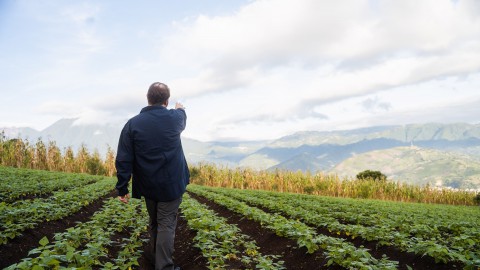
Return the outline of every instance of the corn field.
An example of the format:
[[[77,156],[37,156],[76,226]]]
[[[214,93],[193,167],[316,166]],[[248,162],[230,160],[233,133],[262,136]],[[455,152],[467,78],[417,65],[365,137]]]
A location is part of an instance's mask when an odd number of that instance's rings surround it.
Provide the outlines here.
[[[297,193],[337,197],[388,200],[392,201],[449,204],[456,205],[476,205],[475,192],[459,190],[441,189],[429,186],[419,186],[390,181],[360,180],[345,178],[341,179],[336,175],[330,175],[322,173],[312,174],[308,173],[279,170],[271,171],[257,171],[247,168],[231,168],[205,163],[190,165],[191,182],[196,184],[209,186]],[[34,145],[21,139],[6,139],[4,134],[0,132],[0,165],[13,167],[65,172],[84,173],[96,175],[115,176],[115,153],[110,147],[103,159],[95,149],[92,154],[85,145],[81,145],[75,154],[74,150],[70,147],[61,150],[53,140],[45,143],[39,138]]]
[[[459,190],[444,189],[440,189],[429,186],[419,186],[390,181],[377,181],[372,179],[360,180],[345,178],[341,179],[336,175],[330,175],[321,173],[313,174],[280,170],[270,171],[256,171],[246,168],[232,168],[221,167],[211,164],[203,163],[191,168],[192,182],[196,184],[216,187],[220,187],[274,191],[337,197],[371,199],[388,200],[393,201],[446,204],[459,205],[475,205],[475,192]]]
[[[85,145],[81,145],[75,154],[71,147],[67,147],[62,150],[58,147],[54,141],[44,142],[39,138],[35,144],[31,144],[28,140],[23,140],[19,138],[13,139],[6,139],[4,133],[0,133],[0,165],[18,168],[23,168],[54,171],[80,173],[87,173],[95,175],[102,175],[111,176],[115,175],[115,154],[113,150],[109,148],[104,159],[101,157],[98,151],[90,152]]]

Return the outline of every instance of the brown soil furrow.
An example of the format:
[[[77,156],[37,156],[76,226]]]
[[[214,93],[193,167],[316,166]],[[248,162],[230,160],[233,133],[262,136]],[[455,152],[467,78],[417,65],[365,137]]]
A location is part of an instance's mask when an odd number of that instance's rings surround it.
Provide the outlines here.
[[[18,197],[11,199],[6,199],[5,202],[8,203],[12,203],[18,201],[27,200],[42,199],[47,198],[53,195],[53,190],[52,192],[40,194],[29,194],[21,195]]]
[[[440,263],[435,263],[435,261],[432,257],[416,255],[415,253],[404,252],[393,246],[380,246],[378,241],[368,241],[359,237],[353,239],[342,232],[340,235],[334,232],[330,232],[327,228],[321,227],[317,227],[316,230],[318,234],[320,234],[332,237],[341,238],[351,243],[358,248],[362,246],[368,249],[370,254],[377,259],[381,259],[384,254],[392,261],[399,261],[399,270],[408,270],[408,265],[414,269],[431,269],[442,270],[463,269],[463,265],[460,263],[450,263],[446,264]],[[248,203],[249,202],[243,201],[250,206],[258,208],[265,212],[272,214],[275,212],[265,207],[260,206]],[[288,218],[293,218],[290,216],[282,213],[282,215]]]
[[[50,240],[52,240],[55,233],[65,231],[67,228],[75,226],[77,222],[84,222],[89,220],[95,211],[100,209],[106,199],[116,196],[116,191],[112,191],[111,193],[96,200],[69,216],[62,219],[41,223],[40,223],[34,228],[23,231],[21,235],[11,240],[6,244],[0,246],[0,270],[20,261],[23,258],[27,257],[30,250],[39,246],[38,242],[45,236]]]
[[[337,266],[326,266],[327,260],[323,254],[323,250],[319,250],[312,254],[308,254],[306,248],[298,248],[296,241],[286,238],[277,236],[273,231],[263,228],[260,223],[252,220],[249,220],[244,216],[237,214],[232,211],[205,198],[192,193],[188,193],[191,197],[206,205],[220,216],[226,218],[228,223],[233,224],[240,228],[243,233],[254,239],[259,247],[262,254],[276,255],[280,256],[279,260],[283,260],[286,268],[298,270],[305,269],[344,269]]]
[[[202,255],[200,249],[194,247],[194,237],[196,236],[196,232],[188,227],[187,221],[182,217],[181,212],[178,217],[174,246],[175,250],[173,255],[175,264],[182,267],[183,270],[207,270],[207,260]],[[154,269],[151,265],[152,259],[148,254],[148,241],[142,246],[143,254],[139,261],[139,269],[146,270]],[[141,237],[148,240],[149,236],[146,231]]]

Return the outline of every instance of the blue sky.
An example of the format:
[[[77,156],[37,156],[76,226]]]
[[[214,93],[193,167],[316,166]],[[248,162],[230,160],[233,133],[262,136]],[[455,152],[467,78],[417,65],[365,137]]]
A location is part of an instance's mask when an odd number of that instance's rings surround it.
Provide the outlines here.
[[[383,1],[365,0],[325,1],[321,0],[205,1],[120,1],[0,0],[0,88],[2,100],[0,108],[0,127],[27,126],[41,130],[62,118],[78,118],[77,124],[110,123],[121,125],[146,105],[146,91],[151,82],[162,81],[171,87],[171,104],[180,99],[187,108],[188,122],[184,136],[198,140],[273,139],[299,131],[348,129],[368,126],[434,122],[480,123],[480,1],[425,0]]]

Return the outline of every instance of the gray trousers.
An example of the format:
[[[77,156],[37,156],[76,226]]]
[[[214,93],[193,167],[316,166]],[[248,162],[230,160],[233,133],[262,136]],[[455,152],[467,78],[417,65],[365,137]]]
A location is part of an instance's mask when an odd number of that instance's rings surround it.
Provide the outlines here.
[[[181,197],[175,200],[167,202],[157,202],[145,198],[146,206],[150,219],[149,223],[150,243],[150,251],[155,259],[155,270],[174,270],[174,265],[172,256],[174,251],[174,241],[178,210],[182,199]]]

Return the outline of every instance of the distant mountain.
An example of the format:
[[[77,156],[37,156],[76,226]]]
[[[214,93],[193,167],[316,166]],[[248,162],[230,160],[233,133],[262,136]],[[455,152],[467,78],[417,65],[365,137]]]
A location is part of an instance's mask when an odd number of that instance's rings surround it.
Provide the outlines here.
[[[376,139],[359,141],[349,144],[340,145],[332,144],[310,145],[304,145],[294,148],[278,148],[266,147],[261,149],[256,153],[262,153],[280,162],[269,169],[278,168],[307,171],[329,170],[338,163],[353,155],[379,149],[386,149],[408,144],[402,142],[390,139],[378,138]]]
[[[425,184],[429,183],[438,186],[447,186],[455,188],[472,188],[476,189],[480,188],[480,160],[467,155],[451,152],[447,152],[434,149],[429,149],[412,146],[410,147],[399,147],[373,151],[353,156],[343,161],[334,167],[330,172],[338,174],[340,176],[355,177],[356,174],[367,169],[374,170],[379,170],[386,175],[388,179],[414,184]]]
[[[385,126],[350,130],[319,132],[315,131],[301,132],[286,136],[272,142],[268,145],[240,161],[240,165],[250,166],[263,163],[258,161],[260,157],[272,168],[300,169],[305,167],[305,154],[310,155],[309,162],[313,164],[320,164],[313,167],[322,170],[329,169],[343,160],[353,155],[379,149],[386,149],[394,147],[415,145],[421,147],[452,151],[461,152],[480,157],[480,125],[462,124],[417,124],[402,126]]]
[[[187,160],[192,163],[205,162],[210,162],[232,167],[238,166],[240,160],[253,153],[264,146],[269,142],[263,141],[250,141],[228,142],[203,142],[182,137],[182,143]]]
[[[304,131],[269,141],[204,142],[182,137],[182,141],[188,163],[209,162],[231,167],[248,167],[264,170],[282,169],[308,171],[312,172],[321,171],[347,172],[351,175],[355,175],[360,170],[378,168],[383,164],[377,159],[372,159],[373,164],[365,162],[365,166],[372,166],[372,168],[352,166],[351,172],[346,165],[340,165],[354,157],[363,157],[363,154],[372,153],[380,155],[385,150],[395,149],[395,153],[408,150],[412,146],[423,151],[437,150],[436,155],[448,157],[468,157],[465,162],[480,160],[480,124],[467,124],[463,123],[449,124],[428,123],[399,126],[381,126],[349,130],[327,131]],[[40,137],[44,140],[54,140],[60,148],[71,146],[76,150],[83,142],[92,152],[95,148],[103,155],[109,146],[116,150],[119,135],[123,124],[97,125],[76,124],[76,119],[61,119],[43,131],[37,131],[30,128],[10,128],[4,129],[8,138],[22,137],[34,142]],[[445,175],[432,173],[432,177],[420,174],[400,174],[396,172],[392,176],[404,175],[406,181],[412,181],[420,183],[442,180],[443,184],[465,187],[471,184],[458,182],[456,178],[446,179],[434,178],[433,175]],[[471,177],[468,170],[458,170],[464,173],[466,182],[477,183]],[[416,163],[408,164],[409,168],[415,168]],[[431,165],[425,163],[422,168],[426,168]],[[413,163],[413,159],[405,159]]]
[[[415,143],[419,141],[433,141],[440,140],[449,141],[468,140],[472,138],[480,139],[480,124],[475,125],[462,123],[452,124],[447,124],[430,123],[426,124],[414,124],[402,126],[383,126],[364,128],[351,130],[329,131],[311,131],[299,132],[276,140],[269,145],[272,147],[298,147],[302,145],[314,145],[331,144],[340,145],[351,144],[359,141],[376,139],[381,138],[395,140],[406,143]]]

